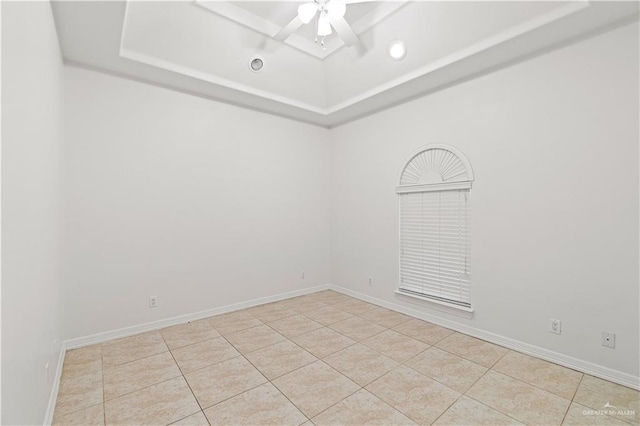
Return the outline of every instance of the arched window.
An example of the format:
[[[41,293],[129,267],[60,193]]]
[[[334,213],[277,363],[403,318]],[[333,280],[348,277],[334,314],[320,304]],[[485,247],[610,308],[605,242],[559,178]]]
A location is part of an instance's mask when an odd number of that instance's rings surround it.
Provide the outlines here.
[[[399,293],[426,299],[435,302],[471,311],[470,286],[470,190],[474,179],[472,169],[466,157],[455,147],[439,144],[425,145],[411,155],[401,171],[397,188],[400,209],[400,282],[398,288]]]

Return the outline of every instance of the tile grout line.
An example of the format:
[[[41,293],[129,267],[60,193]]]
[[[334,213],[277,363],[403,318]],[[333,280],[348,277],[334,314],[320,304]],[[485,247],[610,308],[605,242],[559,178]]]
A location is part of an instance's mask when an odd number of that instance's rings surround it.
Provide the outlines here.
[[[103,419],[104,417],[104,382],[105,381],[101,380],[103,390],[102,393],[103,395],[100,402],[86,406],[82,406],[76,409],[58,414],[58,416],[65,416],[83,411],[88,409],[99,405],[103,405]],[[85,375],[96,375],[99,373],[96,372],[88,374],[84,374],[69,378],[69,380],[76,379]],[[53,420],[55,419],[57,411],[57,403],[54,409],[54,414],[52,418],[52,424],[54,423]],[[100,366],[100,373],[103,377],[102,362],[102,355],[101,353]],[[64,382],[61,376],[60,381],[60,386]],[[63,372],[64,370],[64,362],[66,362],[66,354],[63,363]],[[58,391],[57,397],[59,397],[61,388]]]
[[[159,352],[148,355],[143,356],[139,358],[119,364],[118,364],[107,366],[111,369],[113,369],[128,365],[129,364],[142,360],[156,356],[164,354],[171,351],[168,349],[165,351]],[[104,363],[103,365],[103,372],[104,370]]]
[[[312,417],[315,418],[337,405],[346,399],[352,396],[356,393],[364,389],[365,388],[361,387],[360,388],[338,401],[319,412]],[[315,426],[315,424],[311,418],[309,419]]]
[[[321,411],[312,417],[315,417],[319,415],[323,412],[329,409],[364,388],[350,378],[345,375],[341,372],[337,370],[330,365],[326,363],[323,359],[311,354],[318,360],[313,362],[321,361],[325,366],[326,366],[345,378],[360,387],[357,390]],[[299,407],[284,394],[277,386],[277,385],[270,380],[269,382],[292,404],[310,421],[313,422],[309,416],[302,411],[301,407]],[[337,333],[343,335],[337,331],[330,328],[329,325],[325,325],[319,322],[312,318],[307,316],[302,313],[297,313],[312,321],[322,324],[322,328],[327,328]],[[293,370],[278,377],[279,378],[312,364],[310,363]],[[306,349],[299,345],[294,341],[284,336],[283,337],[287,340],[309,353]],[[277,330],[273,329],[268,323],[264,323],[269,327],[277,333]],[[356,340],[355,343],[347,347],[350,347],[358,343]],[[335,352],[336,353],[347,348],[343,348]],[[326,357],[332,355],[334,353],[325,356]],[[309,333],[316,330],[313,330],[306,333]],[[275,381],[278,378],[274,378]],[[274,320],[274,322],[279,320]],[[306,334],[305,332],[301,334]],[[346,320],[350,318],[344,319]],[[258,368],[254,366],[254,368]],[[342,322],[338,321],[336,322]]]
[[[223,403],[228,401],[236,397],[245,393],[253,390],[263,385],[268,383],[269,382],[264,382],[257,385],[251,387],[241,392],[228,397],[221,400],[200,410],[204,412],[204,411]]]
[[[215,406],[223,402],[233,398],[239,395],[241,395],[254,389],[267,383],[271,384],[275,388],[277,389],[280,394],[288,400],[292,405],[298,409],[305,418],[310,421],[310,419],[285,395],[282,392],[270,379],[265,376],[263,372],[258,369],[245,355],[238,351],[242,357],[244,357],[246,361],[252,365],[267,381],[237,394],[232,396],[231,397],[216,403],[207,408],[207,409]],[[273,344],[256,350],[256,351],[271,346],[282,342],[278,342]],[[278,378],[283,376],[290,373],[286,373],[284,374],[278,377]],[[227,342],[232,346],[231,342]],[[238,350],[235,346],[233,347]],[[297,369],[304,367],[303,366]]]
[[[293,370],[279,376],[269,381],[278,391],[281,394],[301,413],[307,418],[307,420],[313,423],[310,416],[303,412],[301,408],[292,401],[287,396],[274,382],[273,384],[273,380],[277,380],[279,378],[294,372],[314,363],[318,361],[322,362],[322,359],[312,354],[304,348],[285,336],[282,336],[288,341],[292,343],[300,348],[306,352],[310,354],[317,360],[313,362],[297,368]],[[307,318],[313,321],[313,320],[305,316],[305,318]],[[270,327],[268,323],[266,325]],[[338,372],[338,373],[342,375],[342,373]],[[258,369],[256,368],[254,364],[254,368]],[[346,378],[350,380],[352,379]],[[331,366],[328,367],[332,368]],[[327,365],[326,362],[325,365]]]
[[[106,395],[104,391],[104,363],[103,366],[103,396],[105,407],[105,426],[106,424],[106,402],[115,400],[120,398],[151,387],[160,384],[164,383],[179,377],[183,377],[193,396],[199,406],[199,404],[188,383],[184,377],[184,373],[175,359],[171,350],[160,330],[156,330],[160,336],[167,350],[157,353],[139,358],[112,366],[114,369],[131,363],[167,353],[168,351],[180,373],[181,374],[149,385],[117,396],[108,400],[106,399]],[[180,422],[181,419],[175,420]],[[197,413],[193,413],[188,416],[195,414]],[[178,325],[183,325],[188,323]]]
[[[506,376],[512,379],[525,384],[533,387],[537,389],[548,393],[556,397],[562,398],[571,402],[573,402],[573,399],[582,381],[584,374],[575,370],[560,366],[561,367],[581,374],[581,377],[573,392],[573,396],[570,399],[564,396],[558,394],[548,389],[546,389],[536,384],[530,383],[525,381],[506,372],[499,371],[494,369],[495,365],[510,352],[521,353],[513,350],[510,350],[499,359],[489,371]],[[558,364],[550,363],[550,364],[558,366]],[[539,358],[531,357],[535,359]]]
[[[467,388],[463,394],[463,395],[468,397],[470,398],[472,397],[468,395],[468,392],[490,371],[492,371],[492,368],[487,368],[485,372]],[[506,415],[511,418],[514,418],[508,414],[503,412],[497,408],[484,403],[473,398],[471,399],[473,399],[482,404],[491,408],[504,415]],[[507,351],[506,353],[502,355],[496,363],[505,356],[509,352]]]
[[[509,414],[503,412],[471,396],[465,394],[461,395],[472,400],[482,405],[494,410],[499,413],[510,418],[511,419],[526,426],[526,424]]]
[[[195,394],[191,386],[185,376],[184,372],[175,358],[171,349],[168,350],[175,364],[180,372],[183,379],[190,391],[192,396],[198,405],[201,411],[205,417],[206,421],[210,424],[210,423],[204,414],[202,407]],[[197,413],[197,412],[188,415],[182,418],[175,421],[174,423],[188,417]],[[165,344],[169,349],[169,346],[164,337],[161,333],[161,336],[165,342]]]
[[[269,384],[271,384],[284,398],[303,415],[307,420],[307,421],[311,421],[311,419],[307,414],[302,411],[301,407],[297,406],[285,393],[271,380],[269,380]],[[277,378],[285,376],[284,375],[282,375]],[[291,372],[296,371],[295,369]],[[304,422],[300,424],[307,423],[305,422]],[[284,374],[288,374],[290,373],[288,373]]]
[[[583,372],[582,375],[574,392],[565,411],[561,424],[564,424],[564,422],[569,411],[574,402],[575,397],[579,388],[583,381],[585,375]]]
[[[259,369],[235,346],[231,342],[227,340],[225,336],[221,336],[232,346],[238,351],[240,355],[260,373],[267,381],[230,397],[224,400],[218,402],[206,408],[210,408],[230,399],[254,389],[267,383],[271,384],[282,396],[286,399],[309,421],[311,420],[304,412],[279,389],[273,381],[290,373],[296,371],[313,363],[321,360],[311,353],[311,355],[315,357],[316,361],[297,368],[293,370],[276,377],[272,380],[265,376],[265,374]],[[285,340],[274,343],[255,350],[247,353],[252,353],[275,345],[283,342],[288,341],[299,347],[309,353],[306,349],[302,348],[290,339],[285,336],[281,334],[267,323],[264,323],[261,325],[265,325],[270,328],[275,332],[282,336]],[[270,322],[274,322],[285,318],[281,318]],[[244,330],[247,330],[254,327],[250,327]],[[202,368],[207,368],[206,366]],[[197,369],[193,371],[198,371]],[[243,330],[239,330],[240,331],[245,331]]]
[[[437,345],[445,340],[449,337],[453,335],[452,334],[439,341],[432,346],[438,349],[446,352],[450,354],[474,363],[490,370],[507,354],[512,351],[511,350],[498,345],[497,345],[478,339],[477,340],[490,345],[505,349],[506,352],[499,356],[497,360],[492,363],[491,366],[487,366],[479,363],[479,362],[467,358],[461,354],[454,352],[454,351]],[[454,334],[461,334],[463,333],[454,332]]]
[[[324,328],[327,328],[337,333],[354,341],[356,344],[361,342],[354,339],[340,331],[333,328],[330,326],[341,322],[349,320],[351,318],[347,318],[347,319],[342,320],[332,323],[328,325],[324,325]],[[374,324],[379,326],[385,328],[385,329],[374,334],[362,340],[363,341],[380,334],[388,330],[390,330],[390,328],[378,324]],[[363,319],[363,318],[359,317],[356,315],[352,315],[352,317],[358,318],[373,323],[373,321]],[[310,317],[309,317],[306,317],[312,320],[314,319]]]
[[[489,369],[485,374],[491,371],[491,372],[505,376],[522,384],[530,386],[536,389],[547,393],[555,397],[563,399],[571,402],[573,401],[563,396],[557,394],[549,390],[543,388],[539,386],[525,381],[521,379],[502,372],[491,369]],[[579,383],[583,380],[581,379]],[[576,387],[577,392],[578,387]]]
[[[523,423],[523,420],[519,420],[509,414],[502,411],[497,407],[491,405],[482,401],[480,401],[467,394],[468,391],[488,373],[491,371],[495,373],[504,375],[522,384],[530,386],[536,389],[541,390],[559,398],[566,399],[546,390],[505,374],[491,369],[489,369],[477,380],[464,392],[464,396],[465,396],[493,409],[498,412],[516,420],[519,422]],[[569,406],[571,405],[571,401],[569,401]],[[566,417],[566,411],[565,414]]]
[[[443,338],[433,343],[429,343],[419,339],[404,332],[395,328],[396,327],[405,323],[409,321],[407,321],[397,325],[392,328],[388,328],[394,331],[405,336],[429,345],[430,346],[435,347],[435,345],[439,343],[443,340],[450,336],[451,334],[446,336]],[[440,326],[434,324],[427,321],[420,320],[416,318],[414,318],[414,319],[425,322],[443,329],[450,330]],[[451,330],[453,335],[454,332],[455,334],[455,331]]]
[[[238,351],[239,355],[234,357],[227,360],[221,361],[198,370],[194,370],[194,372],[197,371],[214,366],[226,361],[240,357],[242,357],[258,371],[262,375],[264,379],[268,382],[268,378],[249,361],[232,343],[225,338],[229,344],[237,351]],[[202,410],[204,414],[204,409],[208,409],[233,398],[237,396],[261,386],[267,382],[263,382],[244,391],[219,401],[205,408],[200,403],[196,397],[196,399]],[[185,382],[186,380],[188,385],[188,382],[185,376]],[[194,373],[191,372],[187,374]],[[189,385],[189,386],[191,390],[191,386]],[[195,398],[195,392],[194,395]]]
[[[229,358],[224,359],[202,367],[200,367],[191,371],[186,372],[182,372],[182,368],[181,371],[183,376],[189,375],[203,370],[214,366],[227,361],[240,357],[242,354],[238,353],[238,354],[233,356]]]
[[[321,327],[292,337],[299,337],[305,335],[303,334],[308,334],[321,329],[325,328],[351,340],[355,342],[347,347],[353,346],[355,344],[360,343],[349,337],[343,334],[338,331],[331,328],[330,326],[339,322],[344,321],[348,319],[338,321],[329,325],[323,324],[312,318],[307,316],[302,313],[298,314],[304,317],[321,325]],[[346,346],[330,354],[328,354],[323,357],[319,357],[313,354],[317,359],[322,359],[328,356],[341,350],[346,349]],[[311,352],[297,343],[290,338],[283,336],[306,351],[310,353]]]
[[[423,373],[412,366],[406,363],[415,358],[421,354],[432,348],[438,349],[434,346],[430,346],[422,351],[420,353],[404,362],[403,365],[410,369],[431,379],[451,389],[460,393],[464,394],[478,381],[490,370],[485,367],[479,366],[486,369],[473,384],[468,387],[463,393],[453,388],[449,384],[443,383],[440,379],[433,377],[427,375],[427,374]],[[459,358],[465,361],[472,362],[474,361],[470,361],[456,355]],[[473,364],[480,365],[475,363]]]
[[[180,374],[154,383],[125,393],[112,398],[108,399],[104,401],[105,405],[108,402],[113,401],[132,394],[142,390],[144,390],[156,385],[160,384],[165,383],[172,380],[182,376],[182,372]]]
[[[271,386],[272,386],[286,399],[310,422],[310,418],[295,404],[271,381],[265,374],[261,371],[243,354],[234,346],[235,349],[244,357],[246,361],[252,365],[254,369],[255,369],[263,375],[263,376]],[[241,394],[234,395],[234,397],[240,395],[249,391],[256,388],[256,387],[261,386],[266,383],[264,383],[261,384],[255,387],[244,392],[239,393]],[[290,373],[286,373],[284,374],[278,377],[278,378],[283,376]],[[281,342],[277,342],[270,346],[280,343]],[[219,404],[219,403],[212,405],[212,407]],[[285,338],[286,340],[290,341],[289,339]],[[233,345],[230,341],[229,344]],[[297,368],[303,368],[304,366]],[[264,348],[269,347],[268,345]],[[255,351],[259,350],[261,349],[255,349],[257,350]],[[264,324],[267,325],[268,327],[268,324]],[[294,343],[295,345],[295,342],[291,342]]]
[[[258,348],[247,353],[248,354],[259,351],[284,342],[285,341],[289,341],[299,347],[306,352],[314,356],[318,360],[322,359],[311,353],[305,348],[301,346],[296,342],[280,333],[268,324],[263,322],[262,324],[246,328],[246,329],[234,331],[233,333],[228,333],[228,335],[237,333],[249,330],[263,325],[269,327],[274,331],[282,336],[285,340],[280,341]],[[201,367],[183,374],[190,374],[212,366],[228,360],[239,357],[244,355],[237,347],[226,338],[226,336],[221,334],[221,335],[214,338],[205,340],[176,348],[174,349],[177,350],[205,342],[217,339],[222,338],[232,347],[238,352],[238,354],[230,358],[216,362],[212,364]],[[292,337],[298,337],[326,327],[321,325],[319,328],[306,332],[300,334]],[[156,356],[157,354],[150,356]],[[296,369],[303,368],[299,367]],[[289,374],[286,373],[282,375]],[[215,328],[214,326],[211,327]]]
[[[268,383],[269,379],[246,358],[243,353],[239,351],[237,347],[235,346],[209,322],[209,318],[213,317],[207,317],[202,320],[206,320],[210,327],[220,334],[213,339],[209,339],[182,346],[178,348],[175,348],[175,350],[219,338],[223,339],[238,352],[238,355],[225,360],[222,360],[215,363],[192,371],[187,374],[190,374],[201,370],[241,356],[259,372]],[[196,396],[191,386],[188,381],[184,372],[175,358],[171,349],[170,352],[184,379],[206,420],[210,424],[209,420],[204,412],[205,409]],[[247,392],[265,384],[265,382],[225,399],[205,408],[207,409]],[[249,327],[243,330],[238,330],[238,332],[246,330],[260,326],[260,325],[253,327]]]
[[[179,377],[184,377],[181,371],[180,375],[171,377],[171,378],[159,381],[151,384],[123,394],[107,400],[104,402],[105,406],[107,402],[110,402],[143,390],[148,389],[153,386],[162,384],[163,383],[169,382]],[[196,398],[196,402],[198,401]]]
[[[366,347],[371,350],[381,355],[393,360],[393,359],[381,352],[364,344],[363,342],[384,332],[391,329],[386,329],[376,333],[373,335],[369,336],[361,341],[358,341],[343,333],[328,326],[324,326],[323,328],[326,328],[336,333],[355,342],[336,351],[326,355],[318,359],[323,359],[348,348],[359,344]],[[347,320],[342,320],[345,321]]]
[[[407,413],[402,412],[400,409],[396,408],[394,404],[386,400],[381,396],[376,394],[365,387],[363,388],[373,395],[389,405],[405,416],[409,418],[418,424],[421,424],[420,421],[414,418]],[[433,422],[429,423],[432,424],[454,404],[461,398],[464,394],[457,391],[453,389],[448,386],[441,383],[421,373],[416,371],[416,373],[444,386],[459,394],[459,395]],[[396,367],[383,375],[374,380],[366,385],[368,386],[395,370],[402,367],[407,368],[410,367],[401,364]]]
[[[577,392],[584,379],[585,375],[583,372],[577,386],[571,398],[571,402],[573,403],[577,394]]]
[[[460,394],[457,399],[453,402],[443,411],[431,422],[431,425],[435,424],[439,419],[451,409],[459,400],[465,396],[464,394]]]
[[[105,382],[104,377],[104,349],[102,344],[100,344],[100,357],[101,363],[102,383],[103,395],[102,399],[103,411],[103,421],[105,426],[107,425],[106,414],[106,409],[105,390],[104,386]]]

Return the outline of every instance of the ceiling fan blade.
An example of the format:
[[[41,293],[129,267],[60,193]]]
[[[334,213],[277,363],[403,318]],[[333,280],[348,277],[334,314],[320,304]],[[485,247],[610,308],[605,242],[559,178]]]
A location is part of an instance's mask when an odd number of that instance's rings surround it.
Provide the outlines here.
[[[343,0],[344,3],[347,4],[363,3],[368,2],[375,1],[377,0]]]
[[[279,41],[283,41],[287,38],[299,28],[303,25],[303,21],[297,16],[293,19],[273,37],[275,39]]]
[[[336,19],[331,17],[330,22],[332,26],[336,31],[340,38],[344,41],[347,46],[353,46],[359,44],[359,40],[357,36],[345,19],[343,18]]]

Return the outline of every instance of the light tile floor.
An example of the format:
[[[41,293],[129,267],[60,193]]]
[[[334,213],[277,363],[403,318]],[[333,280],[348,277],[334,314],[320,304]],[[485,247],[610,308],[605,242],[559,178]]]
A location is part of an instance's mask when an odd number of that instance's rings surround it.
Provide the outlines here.
[[[637,391],[590,376],[331,291],[324,291],[66,352],[65,360],[53,424],[238,425],[242,424],[301,425],[421,424],[452,425],[539,425],[640,424],[640,396]]]

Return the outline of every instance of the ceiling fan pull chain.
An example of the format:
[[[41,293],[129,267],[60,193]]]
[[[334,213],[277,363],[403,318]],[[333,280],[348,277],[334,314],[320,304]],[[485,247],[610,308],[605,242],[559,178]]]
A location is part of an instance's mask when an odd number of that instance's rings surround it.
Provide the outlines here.
[[[315,16],[315,39],[314,41],[317,45],[318,41],[318,30],[319,14],[318,12]]]

